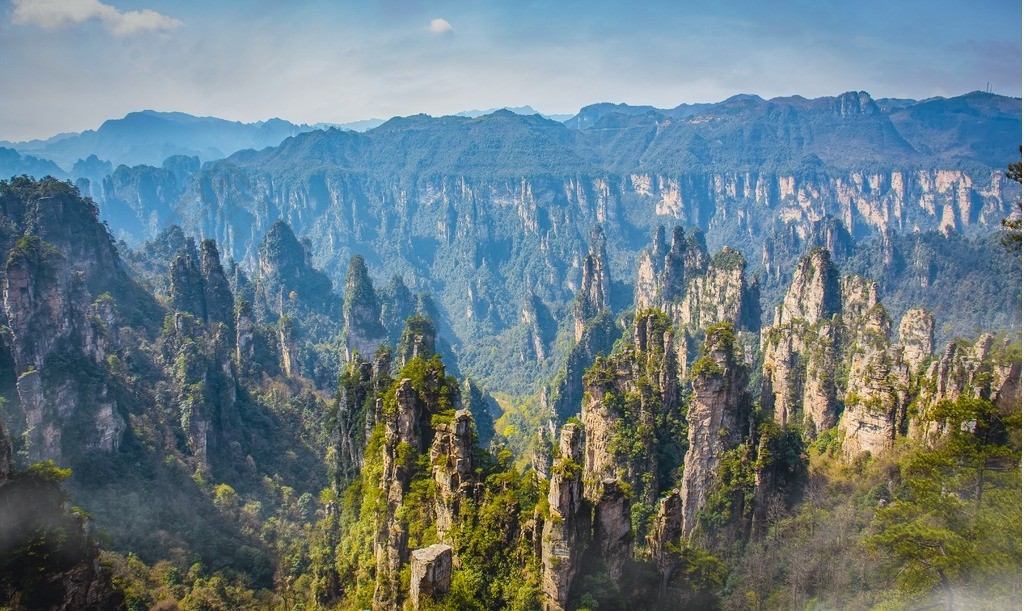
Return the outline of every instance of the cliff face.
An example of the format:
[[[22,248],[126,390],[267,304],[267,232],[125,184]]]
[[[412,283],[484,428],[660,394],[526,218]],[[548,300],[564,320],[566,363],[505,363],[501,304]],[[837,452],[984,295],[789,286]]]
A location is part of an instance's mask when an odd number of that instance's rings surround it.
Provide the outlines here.
[[[434,508],[438,538],[443,541],[447,539],[460,510],[463,499],[472,498],[476,481],[474,470],[474,453],[476,445],[472,416],[468,410],[460,410],[455,413],[452,422],[438,426],[429,454],[432,467],[432,472],[437,488],[437,500]]]
[[[840,357],[842,320],[839,314],[843,307],[843,296],[837,271],[827,250],[821,248],[813,250],[800,261],[784,300],[776,309],[774,326],[762,333],[763,377],[761,396],[762,407],[774,413],[775,420],[782,425],[792,424],[808,428],[810,436],[835,425],[839,414],[835,370]]]
[[[337,313],[338,304],[332,300],[332,282],[327,276],[313,267],[309,245],[298,240],[289,224],[279,220],[270,225],[261,243],[255,249],[255,307],[260,314],[273,320],[287,314],[301,312]]]
[[[340,377],[335,406],[334,430],[335,440],[335,455],[334,460],[335,486],[339,491],[359,474],[364,464],[364,450],[377,416],[377,387],[390,387],[390,358],[384,358],[376,365],[362,359],[351,361],[345,366]],[[390,356],[382,353],[382,357]]]
[[[951,342],[939,357],[931,357],[918,366],[918,371],[923,370],[919,379],[920,394],[913,413],[909,415],[905,426],[910,436],[928,441],[935,441],[947,430],[945,425],[925,421],[925,417],[940,401],[954,401],[961,397],[978,398],[992,401],[1002,414],[1008,414],[1019,408],[1021,399],[1021,369],[1018,355],[1010,348],[1011,342],[1007,339],[998,342],[991,334],[983,334],[973,343],[961,340]]]
[[[234,333],[235,306],[232,292],[221,262],[219,251],[216,244],[213,240],[207,239],[201,242],[200,265],[203,281],[206,320],[211,324],[223,324],[230,335]]]
[[[446,538],[465,498],[470,498],[473,491],[473,450],[475,438],[470,414],[464,410],[452,414],[451,410],[458,400],[458,385],[446,375],[444,366],[436,355],[421,354],[407,364],[417,372],[415,378],[401,378],[388,391],[376,395],[382,402],[376,419],[382,429],[380,481],[368,483],[380,487],[381,499],[374,524],[376,531],[374,546],[376,565],[373,598],[374,608],[387,609],[400,605],[405,595],[401,587],[400,572],[409,561],[410,513],[422,511],[415,499],[410,506],[406,498],[415,480],[433,479],[438,488],[432,530],[440,538]],[[432,468],[424,473],[417,465],[417,456],[428,455]],[[432,421],[435,417],[443,420],[434,428]]]
[[[549,519],[544,522],[541,548],[543,605],[546,610],[559,611],[567,607],[573,581],[580,568],[589,522],[583,492],[583,471],[582,466],[584,442],[582,431],[578,425],[571,423],[562,428],[559,441],[558,455],[553,464],[548,494]]]
[[[631,503],[629,495],[618,480],[611,478],[602,480],[594,511],[593,539],[600,553],[601,560],[611,580],[620,580],[625,563],[633,558]]]
[[[655,516],[653,526],[648,537],[648,543],[654,562],[660,573],[659,595],[663,595],[668,584],[679,563],[679,543],[682,539],[682,508],[680,494],[674,491],[659,500],[658,510]]]
[[[823,248],[813,250],[801,260],[793,275],[793,279],[781,305],[777,308],[774,321],[774,325],[783,325],[797,319],[809,321],[814,323],[829,319],[841,309],[841,295],[838,272],[832,263],[829,251]]]
[[[687,414],[689,429],[689,448],[687,452],[681,487],[682,534],[686,536],[697,526],[697,513],[705,506],[707,494],[716,480],[723,453],[738,446],[750,435],[752,402],[746,390],[748,374],[737,353],[738,348],[730,325],[720,324],[709,328],[707,338],[701,349],[702,356],[694,364],[691,371],[693,392]]]
[[[16,178],[6,189],[0,211],[6,224],[0,239],[6,262],[2,271],[3,317],[11,333],[4,338],[17,378],[19,429],[25,431],[28,460],[62,459],[67,451],[75,454],[90,450],[117,451],[126,427],[124,413],[102,371],[104,360],[121,346],[120,326],[156,324],[159,310],[154,301],[129,279],[108,235],[96,219],[95,205],[79,198],[72,188],[57,182],[34,183]]]
[[[226,274],[214,243],[197,244],[171,230],[159,243],[132,255],[133,279],[105,228],[98,220],[96,206],[65,183],[16,179],[0,182],[0,283],[2,289],[0,351],[4,424],[16,439],[12,456],[2,451],[5,472],[49,458],[73,473],[67,484],[74,505],[85,508],[118,549],[138,550],[139,555],[161,558],[170,537],[206,560],[221,553],[220,545],[253,547],[255,575],[267,565],[263,543],[239,531],[237,521],[219,514],[208,481],[240,488],[267,475],[281,475],[281,482],[301,494],[324,487],[315,458],[324,450],[309,451],[321,441],[299,421],[299,411],[317,415],[325,411],[309,378],[280,376],[281,369],[302,370],[302,344],[291,345],[252,313],[250,298],[240,300],[236,311],[232,285],[251,291],[242,273]],[[141,499],[123,503],[110,501],[144,493]],[[76,583],[89,581],[86,572],[70,576]],[[85,608],[84,598],[76,598],[71,608]],[[285,454],[306,467],[291,468]]]
[[[935,320],[922,309],[908,309],[898,326],[898,341],[894,341],[892,320],[880,302],[876,282],[853,274],[840,279],[826,248],[813,249],[799,264],[785,298],[776,311],[775,325],[762,333],[763,370],[761,403],[782,426],[795,425],[809,438],[838,424],[844,440],[844,450],[850,457],[865,451],[876,455],[891,448],[898,435],[934,437],[942,432],[934,426],[924,427],[919,419],[941,400],[954,400],[962,394],[984,398],[1013,395],[1020,376],[1009,363],[997,368],[987,352],[992,340],[982,337],[972,349],[960,340],[949,345],[942,358],[933,357]],[[988,375],[980,376],[981,384],[972,383],[978,372],[996,372],[994,386],[988,386]],[[912,403],[916,406],[915,415],[907,412]],[[1005,395],[999,389],[1006,384]]]
[[[420,446],[423,432],[420,428],[422,406],[418,401],[410,379],[404,379],[399,382],[394,395],[394,405],[390,410],[386,407],[382,418],[384,429],[381,487],[385,503],[383,519],[379,524],[375,542],[376,570],[377,579],[374,594],[374,605],[378,608],[390,608],[398,606],[401,594],[399,572],[406,560],[408,540],[407,525],[403,524],[397,514],[402,505],[410,483],[412,466],[409,462],[409,454]]]
[[[234,298],[221,263],[218,248],[212,240],[204,240],[201,245],[201,254],[192,238],[187,238],[171,262],[169,277],[169,292],[173,309],[187,313],[211,325],[222,324],[227,328],[229,333],[234,333]]]
[[[557,420],[562,421],[579,412],[584,398],[584,374],[600,353],[609,353],[619,333],[611,312],[611,282],[608,268],[605,236],[599,224],[593,230],[588,254],[583,263],[583,275],[580,286],[575,296],[572,314],[572,322],[575,341],[567,356],[565,365],[554,382],[545,391],[544,398]],[[531,291],[532,300],[538,301]]]
[[[585,395],[581,417],[585,433],[584,475],[587,498],[597,503],[601,494],[600,486],[605,479],[619,479],[631,488],[633,498],[652,506],[659,493],[668,487],[679,457],[669,449],[678,449],[678,427],[681,420],[677,370],[671,325],[665,315],[655,310],[649,310],[636,315],[633,345],[604,359],[598,359],[584,378]]]
[[[345,299],[343,309],[346,359],[351,359],[356,351],[365,355],[371,355],[385,340],[385,332],[381,322],[381,308],[369,277],[365,262],[361,256],[355,255],[349,262],[345,286]]]
[[[576,296],[573,314],[575,339],[578,343],[582,338],[588,321],[594,318],[603,310],[610,307],[611,301],[611,285],[605,237],[600,225],[596,225],[590,236],[589,254],[583,259],[581,284]]]
[[[421,597],[432,599],[439,598],[445,594],[450,586],[452,567],[452,548],[444,544],[435,544],[426,548],[413,551],[411,555],[410,586],[410,593],[409,598],[413,608],[418,609],[421,603]]]
[[[875,455],[891,448],[900,427],[904,420],[909,399],[909,368],[904,360],[901,349],[873,348],[853,356],[850,368],[850,377],[845,400],[845,410],[840,421],[840,428],[844,433],[844,450],[852,456],[865,451]]]
[[[191,452],[203,469],[209,469],[216,457],[222,464],[230,460],[233,442],[237,442],[243,427],[239,410],[238,381],[234,357],[236,350],[233,340],[224,324],[208,331],[203,328],[202,322],[183,312],[177,312],[170,316],[171,324],[160,339],[166,367],[174,371],[173,386],[180,412],[180,424]]]
[[[911,369],[916,372],[932,356],[934,349],[934,332],[935,322],[933,317],[923,309],[912,309],[907,312],[902,319],[899,326],[899,340],[904,348],[904,355]]]
[[[909,371],[904,363],[903,348],[890,349],[891,321],[879,302],[877,284],[855,274],[840,278],[827,249],[817,248],[801,259],[785,298],[776,311],[775,325],[763,333],[764,370],[762,389],[762,406],[772,411],[779,425],[795,425],[811,438],[839,423],[847,435],[848,447],[877,452],[891,443],[908,401]],[[840,374],[841,368],[847,371],[845,381]]]

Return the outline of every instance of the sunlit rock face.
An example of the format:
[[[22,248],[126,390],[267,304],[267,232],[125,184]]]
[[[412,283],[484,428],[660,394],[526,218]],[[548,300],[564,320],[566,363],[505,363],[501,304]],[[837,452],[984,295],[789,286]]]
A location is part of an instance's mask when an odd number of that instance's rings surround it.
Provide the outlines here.
[[[703,356],[693,366],[691,374],[693,392],[687,415],[689,427],[689,444],[682,479],[681,493],[682,531],[685,537],[697,526],[697,514],[705,505],[719,468],[723,453],[737,446],[750,434],[750,413],[752,402],[747,390],[748,372],[738,358],[735,338],[729,326],[722,325],[711,329],[702,349]]]

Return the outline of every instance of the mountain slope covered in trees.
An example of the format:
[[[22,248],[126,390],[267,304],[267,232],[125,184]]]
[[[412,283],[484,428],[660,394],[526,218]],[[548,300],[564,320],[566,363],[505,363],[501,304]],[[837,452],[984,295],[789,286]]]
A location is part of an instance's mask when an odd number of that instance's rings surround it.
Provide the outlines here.
[[[1020,604],[1020,334],[971,334],[970,339],[938,340],[938,320],[905,289],[897,314],[882,287],[906,274],[942,287],[947,266],[917,267],[914,253],[935,246],[920,236],[891,236],[886,245],[893,262],[879,282],[854,272],[874,261],[829,242],[797,255],[777,297],[769,297],[740,249],[714,247],[699,228],[657,230],[627,278],[616,278],[605,229],[592,230],[560,335],[568,354],[529,405],[516,405],[463,372],[433,296],[399,277],[375,284],[373,258],[353,255],[338,285],[314,265],[313,246],[282,220],[271,224],[251,263],[224,258],[215,240],[196,240],[174,226],[134,250],[114,243],[94,204],[66,182],[20,178],[0,183],[0,232],[3,332],[0,353],[0,504],[30,508],[35,527],[1,539],[3,604],[43,606],[54,596],[107,608],[471,608],[721,608]],[[523,346],[541,353],[556,331],[534,292]],[[616,282],[635,286],[633,304],[616,302]],[[1015,261],[1018,286],[1020,258],[991,240],[995,255]],[[937,236],[977,250],[987,243]]]

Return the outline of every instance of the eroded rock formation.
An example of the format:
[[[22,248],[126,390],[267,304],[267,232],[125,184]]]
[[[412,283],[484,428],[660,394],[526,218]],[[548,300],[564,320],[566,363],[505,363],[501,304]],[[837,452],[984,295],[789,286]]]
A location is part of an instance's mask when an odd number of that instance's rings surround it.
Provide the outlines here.
[[[748,374],[737,353],[738,347],[730,325],[720,324],[709,328],[707,338],[701,349],[702,356],[695,362],[691,370],[691,377],[693,390],[687,415],[689,426],[689,444],[682,479],[681,494],[682,516],[681,528],[684,536],[688,536],[697,524],[697,513],[705,506],[707,495],[713,486],[724,452],[738,446],[750,433],[751,400],[746,390]]]
[[[566,608],[574,579],[579,571],[586,542],[585,537],[589,527],[585,501],[583,496],[582,467],[584,440],[579,426],[570,422],[562,428],[559,441],[559,451],[552,468],[548,498],[549,515],[544,522],[541,553],[542,571],[541,585],[544,595],[544,608],[548,611],[560,611]]]
[[[681,420],[674,334],[670,322],[664,314],[655,310],[646,310],[635,317],[633,345],[596,362],[585,378],[585,396],[581,416],[586,436],[584,466],[587,498],[595,502],[600,494],[599,486],[605,478],[619,478],[630,486],[635,497],[653,505],[659,490],[671,484],[663,478],[678,465],[659,465],[659,447],[672,436],[674,423]]]
[[[705,328],[719,322],[729,322],[740,332],[756,332],[760,325],[759,292],[756,281],[746,277],[746,261],[738,250],[726,247],[713,257],[708,255],[703,233],[698,230],[686,232],[678,225],[673,231],[671,245],[665,244],[665,230],[660,226],[655,234],[653,244],[641,254],[636,286],[635,300],[639,311],[650,308],[657,308],[668,314],[675,328],[675,347],[680,374],[684,376],[703,339]]]
[[[469,410],[459,410],[455,414],[451,422],[437,426],[430,454],[433,476],[437,489],[435,508],[435,523],[439,539],[445,541],[457,518],[463,499],[471,497],[476,482],[473,457],[476,441],[473,429],[473,420]]]
[[[410,588],[409,599],[414,609],[419,609],[421,598],[437,599],[444,595],[450,587],[452,568],[452,549],[449,545],[441,544],[435,544],[426,548],[415,550],[411,553]]]
[[[599,550],[602,561],[611,580],[617,580],[621,577],[623,566],[633,555],[631,503],[628,495],[619,481],[609,477],[601,482],[599,495],[594,510],[593,540]]]

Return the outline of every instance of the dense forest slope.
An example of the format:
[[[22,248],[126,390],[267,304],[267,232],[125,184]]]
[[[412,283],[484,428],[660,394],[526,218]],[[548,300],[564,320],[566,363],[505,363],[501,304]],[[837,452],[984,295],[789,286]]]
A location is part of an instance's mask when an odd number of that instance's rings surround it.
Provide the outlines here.
[[[769,298],[738,248],[712,248],[700,228],[657,229],[627,278],[615,279],[606,224],[590,230],[561,331],[533,288],[527,292],[524,345],[539,357],[557,331],[568,353],[531,402],[500,404],[478,380],[464,376],[448,337],[457,337],[431,297],[397,276],[375,287],[370,257],[351,256],[338,289],[314,264],[313,247],[281,219],[269,225],[248,266],[222,259],[215,240],[197,241],[173,225],[136,249],[115,244],[95,205],[67,182],[18,178],[0,183],[0,238],[3,332],[0,347],[0,504],[15,508],[21,529],[0,529],[0,604],[37,608],[376,608],[524,609],[977,606],[1019,606],[1021,559],[1021,358],[1019,334],[983,333],[947,342],[937,340],[938,321],[907,289],[902,313],[894,317],[880,286],[903,273],[942,286],[947,267],[917,267],[911,254],[930,245],[919,236],[890,235],[882,244],[894,262],[880,282],[843,269],[878,263],[851,253],[838,265],[839,240],[799,253],[777,299]],[[1007,282],[1020,285],[1020,255],[989,241],[990,256],[1010,260]],[[635,305],[616,303],[616,282],[635,286]],[[978,250],[986,242],[936,236]]]

